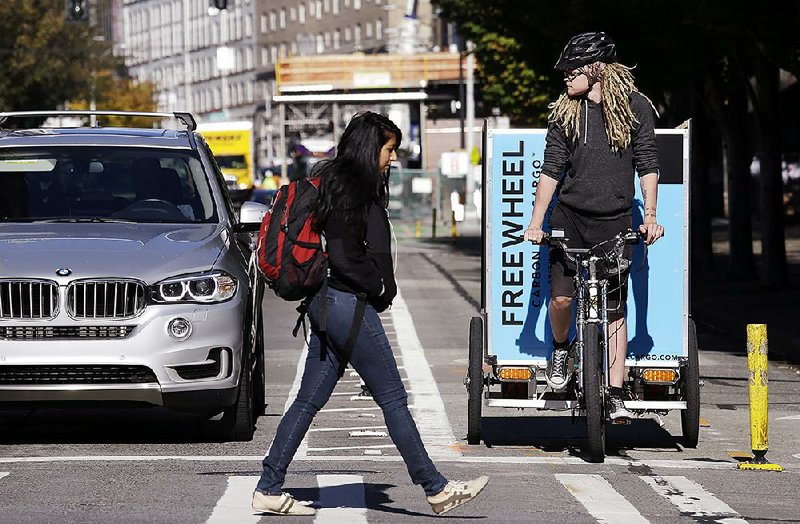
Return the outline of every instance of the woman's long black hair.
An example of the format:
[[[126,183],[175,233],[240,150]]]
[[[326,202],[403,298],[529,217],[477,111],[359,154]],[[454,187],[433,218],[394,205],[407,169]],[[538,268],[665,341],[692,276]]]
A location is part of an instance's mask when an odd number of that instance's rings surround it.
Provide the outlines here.
[[[396,147],[401,143],[402,132],[390,119],[377,113],[366,111],[354,116],[345,130],[337,146],[335,158],[318,163],[311,176],[321,176],[320,192],[315,212],[317,219],[317,228],[322,229],[333,211],[342,213],[346,223],[357,226],[365,222],[368,204],[373,201],[385,202],[388,197],[388,174],[381,173],[379,169],[379,157],[382,147],[392,138],[396,138]]]

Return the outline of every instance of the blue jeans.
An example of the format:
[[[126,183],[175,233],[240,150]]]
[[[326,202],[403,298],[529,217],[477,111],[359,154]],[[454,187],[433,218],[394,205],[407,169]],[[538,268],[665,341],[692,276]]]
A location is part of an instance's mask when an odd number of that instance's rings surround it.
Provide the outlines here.
[[[312,331],[304,372],[297,397],[280,422],[270,449],[263,461],[263,471],[256,490],[269,495],[280,494],[288,467],[317,412],[326,404],[342,373],[340,352],[344,347],[352,325],[356,302],[355,295],[329,288],[327,294],[327,333],[329,342],[324,359],[320,359],[320,342],[315,328],[322,296],[318,293],[314,298],[309,309]],[[377,404],[381,407],[389,434],[404,460],[413,483],[421,485],[427,495],[433,495],[443,491],[447,481],[436,469],[429,457],[408,408],[407,397],[391,348],[377,313],[372,306],[367,305],[363,321],[349,362],[363,379]]]

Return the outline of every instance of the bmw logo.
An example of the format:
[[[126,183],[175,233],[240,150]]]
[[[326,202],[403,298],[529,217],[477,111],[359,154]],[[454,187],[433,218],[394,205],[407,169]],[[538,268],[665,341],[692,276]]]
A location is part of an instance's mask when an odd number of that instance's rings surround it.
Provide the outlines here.
[[[65,277],[71,275],[72,271],[68,268],[59,268],[55,273],[59,276]]]

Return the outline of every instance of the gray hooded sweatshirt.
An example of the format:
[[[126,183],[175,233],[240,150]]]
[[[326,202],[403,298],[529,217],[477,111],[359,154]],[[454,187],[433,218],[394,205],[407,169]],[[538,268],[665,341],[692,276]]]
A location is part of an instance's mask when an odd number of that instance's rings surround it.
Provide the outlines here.
[[[542,174],[561,182],[558,197],[560,203],[581,214],[610,219],[631,214],[634,191],[634,173],[638,172],[639,176],[658,172],[658,160],[654,129],[654,113],[648,101],[639,92],[631,92],[630,97],[631,108],[638,123],[632,133],[631,146],[614,153],[609,144],[605,128],[602,106],[586,99],[582,101],[578,139],[572,143],[559,125],[551,123],[548,128]]]

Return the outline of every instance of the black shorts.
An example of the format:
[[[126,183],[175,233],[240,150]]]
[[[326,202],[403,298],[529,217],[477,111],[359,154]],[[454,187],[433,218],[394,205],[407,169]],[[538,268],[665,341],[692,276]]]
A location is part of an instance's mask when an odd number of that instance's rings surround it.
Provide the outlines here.
[[[569,247],[588,248],[611,238],[633,226],[630,214],[607,219],[599,217],[581,214],[557,202],[551,213],[550,228],[563,230]],[[550,274],[551,296],[573,296],[575,291],[574,279],[576,268],[573,262],[566,259],[561,249],[550,249]],[[608,284],[608,314],[611,321],[623,317],[625,312],[624,306],[627,300],[628,270],[619,275],[611,277]],[[630,263],[632,256],[632,248],[626,245],[623,255]]]

